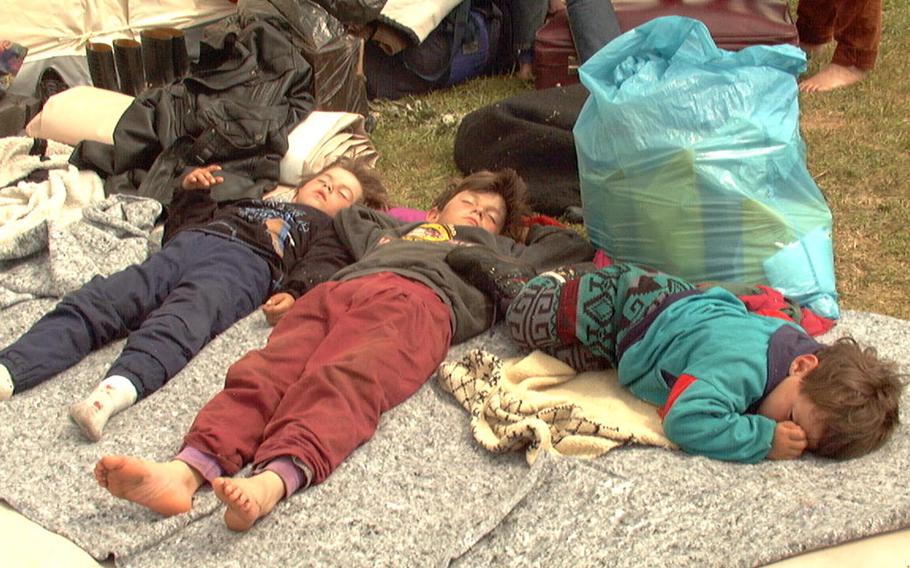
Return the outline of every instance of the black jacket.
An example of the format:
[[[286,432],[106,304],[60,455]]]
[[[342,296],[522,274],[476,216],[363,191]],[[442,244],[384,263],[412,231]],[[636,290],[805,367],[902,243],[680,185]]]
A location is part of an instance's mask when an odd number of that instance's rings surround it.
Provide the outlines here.
[[[200,47],[200,59],[187,77],[173,84],[143,92],[128,108],[114,130],[114,146],[86,141],[77,146],[70,161],[79,167],[93,169],[105,177],[105,193],[129,193],[155,198],[167,205],[171,201],[175,178],[191,167],[218,162],[228,176],[213,195],[216,200],[261,196],[278,178],[280,159],[288,149],[287,136],[289,130],[313,110],[313,70],[282,29],[283,22],[271,15],[249,10],[229,21],[206,31],[207,37]]]

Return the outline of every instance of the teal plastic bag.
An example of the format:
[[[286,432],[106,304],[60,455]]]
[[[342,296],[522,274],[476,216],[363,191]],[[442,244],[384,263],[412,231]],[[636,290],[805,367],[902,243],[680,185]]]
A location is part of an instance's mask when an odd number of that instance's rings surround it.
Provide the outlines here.
[[[717,48],[704,24],[696,20],[674,16],[656,19],[626,33],[606,45],[580,68],[581,82],[591,91],[574,128],[585,222],[591,241],[616,259],[648,265],[693,281],[731,281],[768,284],[829,319],[839,317],[835,282],[830,210],[805,165],[805,145],[800,137],[797,78],[806,68],[805,54],[795,46],[753,46],[734,53]]]

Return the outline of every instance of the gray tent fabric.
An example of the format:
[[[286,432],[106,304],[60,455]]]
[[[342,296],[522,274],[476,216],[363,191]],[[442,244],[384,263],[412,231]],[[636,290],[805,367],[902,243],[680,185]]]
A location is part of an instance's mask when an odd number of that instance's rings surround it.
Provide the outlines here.
[[[264,345],[269,329],[260,313],[254,313],[219,336],[161,391],[112,419],[101,442],[88,444],[66,417],[66,406],[93,387],[122,344],[102,349],[59,376],[0,405],[0,443],[5,450],[0,476],[0,497],[29,518],[70,539],[100,560],[114,553],[118,566],[198,565],[203,566],[278,565],[365,566],[598,565],[621,566],[661,565],[754,566],[803,552],[910,525],[910,489],[903,480],[910,457],[910,432],[905,424],[882,450],[863,458],[840,463],[809,456],[798,461],[744,465],[718,462],[660,448],[622,447],[591,461],[543,457],[529,467],[522,454],[492,455],[473,443],[466,412],[433,380],[410,399],[384,416],[374,438],[352,454],[326,482],[293,496],[244,535],[225,529],[220,504],[209,490],[198,493],[191,513],[166,519],[111,496],[97,486],[90,472],[100,455],[120,453],[164,461],[173,455],[198,409],[220,388],[227,367],[249,349]],[[826,341],[848,332],[910,369],[910,355],[902,347],[910,337],[910,322],[873,314],[848,312]],[[0,342],[7,344],[54,304],[49,299],[21,302],[0,312]],[[451,350],[450,358],[459,358],[469,349],[482,348],[508,357],[520,354],[500,326]]]

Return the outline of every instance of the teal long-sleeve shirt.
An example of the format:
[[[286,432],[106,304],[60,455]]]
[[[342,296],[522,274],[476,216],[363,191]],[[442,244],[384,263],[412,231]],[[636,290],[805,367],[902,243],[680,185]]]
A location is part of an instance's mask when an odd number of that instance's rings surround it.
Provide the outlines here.
[[[638,396],[663,408],[665,434],[684,451],[723,460],[753,463],[765,458],[771,448],[776,422],[753,412],[761,401],[789,372],[790,363],[798,355],[815,352],[822,347],[797,326],[784,320],[749,313],[739,299],[722,288],[711,288],[703,293],[686,296],[671,303],[653,320],[643,335],[622,354],[618,368],[619,380]]]

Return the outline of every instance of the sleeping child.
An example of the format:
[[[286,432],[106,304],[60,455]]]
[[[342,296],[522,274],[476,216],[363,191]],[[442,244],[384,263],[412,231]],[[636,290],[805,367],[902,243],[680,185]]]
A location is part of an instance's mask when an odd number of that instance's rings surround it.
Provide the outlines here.
[[[335,233],[332,220],[338,212],[358,202],[377,209],[386,207],[387,193],[374,169],[343,158],[301,183],[290,203],[246,198],[218,203],[211,198],[210,189],[222,181],[217,164],[188,172],[169,207],[162,249],[143,262],[106,277],[97,276],[62,300],[15,342],[0,352],[0,400],[5,400],[46,380],[72,366],[94,350],[127,335],[126,345],[96,389],[86,399],[72,405],[69,414],[89,440],[98,441],[109,418],[162,387],[188,363],[210,340],[261,305],[270,324],[291,307],[300,296],[350,262],[350,255]]]
[[[817,342],[791,321],[748,312],[741,300],[720,286],[703,290],[679,278],[629,264],[616,264],[595,270],[591,263],[540,275],[512,260],[478,248],[452,253],[447,260],[464,277],[508,305],[506,320],[513,338],[525,347],[540,349],[578,366],[595,361],[617,368],[619,382],[641,398],[658,406],[666,436],[684,451],[723,460],[753,463],[765,459],[796,459],[806,450],[823,456],[842,459],[868,454],[883,444],[899,422],[899,403],[902,387],[894,364],[880,360],[872,348],[861,349],[852,338],[842,338],[829,347]]]

